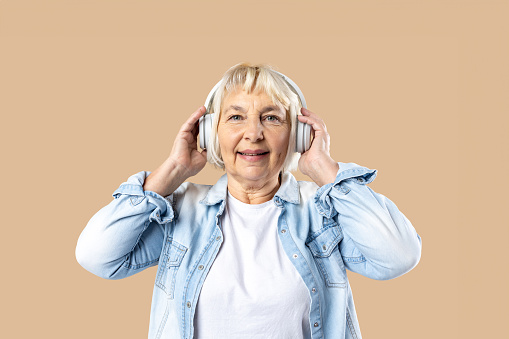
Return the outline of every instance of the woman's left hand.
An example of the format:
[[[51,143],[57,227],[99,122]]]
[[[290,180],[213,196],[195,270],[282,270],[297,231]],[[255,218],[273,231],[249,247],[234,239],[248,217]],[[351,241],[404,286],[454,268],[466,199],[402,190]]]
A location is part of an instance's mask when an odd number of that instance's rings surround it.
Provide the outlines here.
[[[309,124],[312,128],[313,138],[310,148],[300,156],[298,166],[300,171],[311,178],[314,182],[320,186],[334,182],[339,166],[330,156],[330,137],[327,131],[324,121],[317,115],[305,108],[301,108],[302,115],[298,115],[299,121]]]

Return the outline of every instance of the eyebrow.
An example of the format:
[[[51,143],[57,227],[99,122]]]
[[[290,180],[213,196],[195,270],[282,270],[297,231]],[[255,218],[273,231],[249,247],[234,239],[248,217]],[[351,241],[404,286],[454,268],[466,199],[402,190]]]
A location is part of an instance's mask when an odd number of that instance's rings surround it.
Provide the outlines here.
[[[271,111],[278,111],[280,110],[278,106],[274,105],[271,105],[264,107],[259,113],[263,114],[264,113]],[[246,110],[240,106],[236,105],[231,105],[223,112],[227,113],[230,109],[244,113],[246,112]]]

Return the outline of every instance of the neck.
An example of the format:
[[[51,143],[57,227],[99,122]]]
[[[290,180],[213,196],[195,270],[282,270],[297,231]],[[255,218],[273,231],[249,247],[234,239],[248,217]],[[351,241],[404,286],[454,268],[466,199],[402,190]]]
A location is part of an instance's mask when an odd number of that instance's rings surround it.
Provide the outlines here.
[[[231,195],[241,202],[248,204],[260,204],[268,201],[272,199],[280,186],[280,177],[279,175],[267,181],[259,182],[246,182],[237,180],[232,176],[227,174],[228,178],[228,190]]]

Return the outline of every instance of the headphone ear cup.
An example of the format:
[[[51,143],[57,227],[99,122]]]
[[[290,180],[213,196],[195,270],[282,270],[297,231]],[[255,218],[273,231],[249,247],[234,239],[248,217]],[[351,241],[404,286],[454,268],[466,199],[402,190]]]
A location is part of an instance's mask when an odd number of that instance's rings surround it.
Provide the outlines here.
[[[206,149],[209,145],[209,140],[211,135],[212,125],[212,120],[214,116],[214,114],[206,114],[199,118],[199,136],[200,148],[202,149]]]
[[[295,146],[295,151],[299,153],[303,153],[309,149],[310,148],[311,134],[311,126],[305,123],[301,122],[297,119],[296,140]]]

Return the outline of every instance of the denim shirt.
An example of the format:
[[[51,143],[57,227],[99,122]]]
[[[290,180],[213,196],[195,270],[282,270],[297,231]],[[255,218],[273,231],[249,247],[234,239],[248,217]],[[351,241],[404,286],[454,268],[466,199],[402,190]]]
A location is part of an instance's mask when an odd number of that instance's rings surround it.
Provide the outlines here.
[[[360,331],[346,269],[373,279],[384,280],[395,278],[411,270],[420,260],[421,240],[411,223],[390,200],[367,186],[376,176],[377,172],[353,163],[340,163],[335,182],[319,187],[313,182],[298,181],[289,173],[283,173],[280,187],[272,200],[281,211],[277,224],[279,237],[285,252],[306,284],[310,298],[309,323],[313,339],[326,338],[361,338]],[[93,216],[79,237],[76,252],[77,261],[87,270],[105,279],[121,279],[140,272],[149,267],[158,265],[152,301],[148,338],[193,338],[193,318],[202,285],[223,241],[221,219],[227,194],[227,176],[222,176],[214,186],[185,182],[171,195],[163,197],[153,191],[143,191],[144,180],[151,172],[142,171],[129,177],[113,194],[114,199]]]

